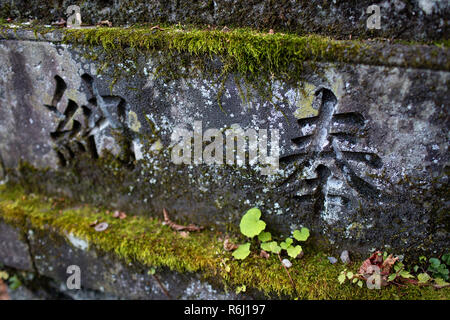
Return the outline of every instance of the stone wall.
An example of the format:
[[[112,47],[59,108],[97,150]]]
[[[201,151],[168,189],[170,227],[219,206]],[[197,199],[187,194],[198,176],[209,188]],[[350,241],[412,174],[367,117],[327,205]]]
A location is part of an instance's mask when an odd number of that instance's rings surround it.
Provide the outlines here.
[[[238,230],[239,221],[244,212],[254,206],[260,207],[271,232],[282,235],[302,226],[310,227],[317,239],[325,240],[329,248],[353,250],[364,254],[373,248],[388,248],[413,254],[448,248],[448,210],[446,206],[448,175],[448,130],[449,72],[437,62],[434,69],[405,67],[393,58],[387,65],[322,62],[306,68],[300,87],[273,80],[273,105],[254,92],[249,98],[242,97],[241,90],[246,86],[230,76],[223,89],[206,76],[165,80],[150,73],[158,58],[141,56],[137,67],[142,73],[119,79],[112,88],[114,67],[97,72],[103,62],[86,59],[86,54],[102,48],[75,47],[60,42],[55,32],[38,41],[29,32],[0,42],[0,55],[3,63],[0,67],[0,154],[11,181],[19,182],[31,191],[62,195],[74,199],[145,215],[161,216],[162,209],[167,208],[173,217],[181,221],[213,226],[223,230]],[[209,127],[224,130],[237,123],[242,129],[279,129],[280,165],[275,175],[262,175],[263,166],[209,165],[205,164],[177,165],[171,161],[171,136],[176,127],[193,131],[195,121],[201,121],[203,134]],[[419,46],[397,46],[397,54],[422,49],[426,55],[431,48]],[[448,62],[448,51],[442,50],[441,55],[428,54],[432,64],[435,58]]]
[[[150,23],[189,24],[236,27],[248,27],[266,30],[287,31],[301,34],[308,33],[318,33],[346,39],[351,35],[355,37],[383,37],[391,39],[422,40],[435,40],[446,39],[450,9],[449,1],[427,0],[381,0],[323,1],[313,0],[293,1],[285,0],[281,1],[259,0],[245,1],[213,0],[191,1],[187,0],[177,1],[155,0],[151,1],[127,0],[114,1],[110,0],[84,1],[80,0],[46,1],[0,0],[0,18],[37,19],[48,24],[66,16],[66,8],[73,3],[80,6],[84,23],[93,25],[102,20],[109,20],[115,25],[121,25],[141,23]],[[366,23],[368,18],[367,7],[376,3],[381,9],[382,22],[380,30],[367,30]]]

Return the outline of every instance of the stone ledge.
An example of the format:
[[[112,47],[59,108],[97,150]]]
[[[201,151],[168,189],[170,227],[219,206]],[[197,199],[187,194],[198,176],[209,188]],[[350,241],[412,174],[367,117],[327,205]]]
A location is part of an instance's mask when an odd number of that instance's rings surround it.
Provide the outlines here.
[[[448,25],[449,5],[446,1],[429,0],[425,1],[388,0],[382,1],[363,0],[357,1],[326,1],[314,0],[292,1],[284,0],[274,1],[264,0],[242,1],[235,0],[169,1],[164,0],[142,1],[114,1],[88,2],[80,0],[58,2],[17,0],[12,3],[8,0],[1,0],[0,18],[37,19],[49,24],[60,17],[66,17],[66,8],[71,4],[80,5],[83,23],[95,24],[102,20],[109,20],[115,25],[122,25],[149,22],[155,24],[159,23],[209,25],[236,27],[249,27],[265,30],[286,31],[300,33],[317,33],[347,38],[351,35],[355,37],[373,37],[382,36],[388,38],[415,39],[436,39],[445,38],[445,26]],[[379,4],[381,17],[381,30],[368,30],[366,22],[370,15],[366,11],[371,4]]]
[[[299,36],[287,34],[279,34],[271,35],[245,30],[234,30],[230,32],[212,31],[197,29],[190,29],[182,31],[170,27],[155,34],[144,28],[110,28],[88,27],[77,29],[56,29],[48,27],[36,26],[31,29],[20,25],[13,29],[7,25],[3,25],[0,30],[0,39],[39,41],[91,46],[93,45],[102,46],[106,49],[121,50],[128,47],[138,48],[147,51],[166,51],[175,50],[179,52],[188,52],[193,55],[220,55],[226,57],[232,49],[227,49],[230,44],[230,38],[235,42],[251,45],[254,41],[255,50],[259,50],[260,57],[273,55],[270,51],[270,46],[278,44],[287,47],[281,54],[291,56],[293,61],[300,59],[316,62],[334,62],[355,64],[450,71],[450,50],[445,47],[415,43],[408,44],[390,43],[386,41],[336,40],[315,35],[307,35]],[[202,39],[208,39],[209,44],[197,52],[192,52],[188,46],[195,42],[201,43]],[[110,45],[114,40],[116,48],[106,47],[105,44]],[[178,39],[185,42],[184,47],[177,44]],[[256,43],[261,40],[268,50]]]
[[[170,228],[155,221],[146,223],[143,219],[130,217],[123,220],[113,218],[104,210],[83,205],[74,208],[73,204],[57,198],[49,198],[23,194],[17,189],[6,189],[2,187],[0,191],[0,229],[16,226],[27,239],[21,246],[29,246],[36,273],[55,280],[63,286],[68,276],[66,270],[69,265],[78,265],[81,269],[83,289],[96,290],[107,296],[129,299],[168,299],[162,288],[148,270],[156,266],[156,276],[173,299],[216,299],[285,298],[293,294],[289,281],[275,256],[267,260],[254,256],[243,262],[233,261],[230,254],[224,251],[210,230],[197,235],[192,232],[187,239],[173,233]],[[300,299],[376,299],[380,298],[427,299],[448,299],[450,288],[437,291],[426,287],[387,288],[380,291],[339,285],[336,278],[343,266],[329,264],[326,255],[312,253],[307,245],[305,257],[295,262],[291,270]],[[110,224],[106,232],[95,232],[88,225],[89,221],[101,218]],[[208,250],[195,254],[192,246],[201,238],[210,239],[206,243],[198,245]],[[7,251],[0,255],[0,263],[9,264],[7,256],[14,256],[15,252]],[[234,287],[243,284],[247,286],[246,294],[233,294]],[[187,268],[193,270],[199,259],[207,262],[193,272],[186,272]],[[19,241],[15,238],[6,238],[7,243]],[[229,285],[228,292],[223,292],[224,284]],[[162,242],[163,247],[156,248],[158,240]],[[156,232],[159,237],[151,237]],[[181,252],[191,252],[183,256]],[[265,296],[260,291],[267,291]],[[229,271],[223,269],[228,265]]]

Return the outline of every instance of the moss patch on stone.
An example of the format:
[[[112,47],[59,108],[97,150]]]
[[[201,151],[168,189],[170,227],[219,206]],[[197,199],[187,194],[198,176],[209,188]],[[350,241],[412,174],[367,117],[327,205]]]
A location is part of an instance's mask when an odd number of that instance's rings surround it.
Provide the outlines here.
[[[382,65],[395,65],[395,61],[390,60],[390,52],[395,53],[394,47],[384,53],[381,44],[391,45],[385,42],[371,42],[360,40],[335,40],[329,37],[312,34],[301,35],[282,33],[264,33],[250,29],[239,29],[216,30],[177,26],[170,26],[163,29],[139,28],[94,28],[64,29],[65,41],[72,43],[82,43],[86,45],[100,45],[106,50],[116,53],[128,47],[144,50],[159,50],[181,52],[186,52],[195,56],[219,56],[226,65],[231,64],[234,70],[243,74],[254,74],[264,71],[275,76],[282,76],[295,80],[295,73],[305,61],[328,62],[363,63]],[[417,67],[434,68],[427,62],[427,57],[422,57],[418,54],[415,58],[407,61],[405,67]],[[439,67],[449,70],[449,65]],[[381,46],[374,48],[374,43]],[[439,51],[440,47],[433,48]]]
[[[70,233],[87,241],[90,247],[114,254],[129,262],[136,261],[150,267],[165,267],[178,272],[199,272],[207,279],[219,279],[229,288],[245,285],[250,289],[261,291],[270,296],[276,296],[306,299],[449,299],[450,289],[435,290],[429,287],[410,286],[401,288],[391,287],[380,290],[371,290],[349,285],[339,285],[337,278],[344,266],[329,264],[325,253],[313,251],[305,245],[305,256],[300,260],[294,261],[290,271],[296,286],[298,297],[294,292],[287,275],[281,266],[277,257],[273,256],[266,260],[258,257],[255,253],[242,262],[233,260],[230,253],[225,251],[219,238],[221,233],[205,230],[199,233],[191,233],[187,239],[176,233],[158,219],[138,217],[129,212],[125,220],[115,219],[106,209],[72,203],[64,198],[49,198],[33,194],[26,194],[21,187],[4,186],[0,187],[0,218],[6,222],[22,228],[25,232],[29,228],[41,231],[49,231],[64,235]],[[109,228],[102,232],[97,232],[89,225],[96,220],[109,223]],[[355,271],[360,263],[358,262],[347,268]],[[244,240],[233,237],[233,241]]]
[[[112,86],[120,79],[136,75],[144,77],[151,73],[168,81],[180,78],[187,78],[200,76],[211,79],[220,85],[217,98],[220,107],[225,82],[232,76],[237,78],[237,85],[242,82],[247,90],[239,90],[245,93],[243,98],[248,100],[256,93],[265,100],[277,107],[272,98],[273,93],[272,86],[277,81],[302,89],[304,80],[318,71],[318,63],[331,63],[364,64],[394,67],[419,68],[450,71],[450,62],[446,39],[428,47],[418,43],[402,41],[398,43],[385,41],[385,39],[365,40],[338,40],[325,36],[315,34],[267,33],[247,28],[226,29],[222,30],[211,27],[200,27],[181,25],[170,25],[154,28],[142,24],[134,27],[83,27],[78,29],[45,27],[40,25],[21,26],[20,29],[33,31],[37,40],[40,34],[45,39],[45,35],[50,32],[61,35],[61,41],[81,48],[83,54],[87,59],[98,62],[98,73],[112,73]],[[0,33],[5,34],[8,39],[8,24],[3,24]],[[149,70],[144,70],[149,57],[152,57],[153,65]]]
[[[63,42],[90,49],[84,51],[87,58],[101,63],[99,73],[109,70],[113,75],[112,86],[120,79],[132,75],[147,76],[142,70],[142,59],[151,56],[156,63],[149,72],[168,81],[179,78],[187,78],[200,76],[211,79],[219,85],[217,100],[220,108],[225,83],[232,75],[240,88],[241,81],[245,86],[243,100],[250,100],[255,93],[275,107],[272,87],[276,81],[302,89],[304,81],[311,74],[318,73],[318,63],[336,63],[363,64],[396,67],[421,68],[439,70],[450,70],[449,51],[443,46],[395,45],[380,41],[348,40],[336,40],[329,37],[312,34],[300,35],[284,33],[265,33],[255,30],[242,28],[222,30],[175,25],[162,28],[137,27],[129,28],[103,28],[99,27],[74,29],[63,29]],[[100,47],[102,52],[93,50]]]

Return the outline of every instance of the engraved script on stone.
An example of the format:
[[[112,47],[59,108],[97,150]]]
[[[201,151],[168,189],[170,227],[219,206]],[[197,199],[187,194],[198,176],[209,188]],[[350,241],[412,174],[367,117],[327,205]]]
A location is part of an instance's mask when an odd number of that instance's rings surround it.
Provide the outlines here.
[[[373,169],[380,169],[382,165],[381,158],[369,148],[359,142],[367,133],[365,120],[362,114],[356,112],[336,113],[337,99],[331,90],[323,88],[316,92],[316,101],[319,105],[319,112],[317,116],[297,120],[302,134],[292,139],[293,143],[298,147],[297,152],[280,159],[283,161],[300,160],[296,166],[296,170],[286,179],[281,184],[285,192],[290,194],[299,201],[313,203],[314,212],[330,223],[338,217],[333,213],[343,211],[354,206],[357,198],[381,199],[385,196],[382,192],[359,176],[355,171],[350,162],[356,162]]]
[[[66,166],[76,158],[77,154],[88,152],[93,159],[99,158],[100,147],[96,141],[96,135],[109,127],[116,133],[124,139],[121,142],[119,158],[125,162],[130,163],[134,158],[134,154],[131,147],[131,139],[126,137],[131,135],[126,123],[126,102],[122,97],[113,95],[101,95],[93,78],[87,74],[80,76],[88,89],[88,104],[80,106],[70,98],[62,113],[58,110],[58,106],[67,88],[66,82],[58,75],[55,76],[56,86],[51,104],[44,106],[50,111],[56,115],[60,120],[55,130],[49,134],[54,143],[54,148],[62,166]],[[81,109],[84,121],[75,120],[75,114]]]

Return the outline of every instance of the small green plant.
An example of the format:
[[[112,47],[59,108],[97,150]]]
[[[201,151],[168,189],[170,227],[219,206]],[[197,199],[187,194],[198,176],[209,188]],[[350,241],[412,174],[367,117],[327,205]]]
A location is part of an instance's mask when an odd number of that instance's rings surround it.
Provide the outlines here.
[[[239,286],[237,287],[235,292],[237,293],[235,294],[238,294],[242,292],[242,293],[245,292],[246,292],[246,285],[241,285],[243,286]]]
[[[340,284],[343,284],[347,279],[353,283],[354,285],[355,283],[360,287],[364,286],[363,285],[363,281],[356,275],[351,271],[347,271],[347,269],[344,269],[340,274],[338,277],[338,280]]]
[[[419,274],[418,274],[417,278],[419,282],[419,283],[424,284],[429,282],[432,278],[426,273],[421,273]]]
[[[270,232],[264,231],[266,227],[266,223],[261,218],[261,211],[257,208],[252,208],[246,212],[242,218],[240,224],[240,230],[242,234],[251,239],[257,237],[262,250],[279,255],[284,249],[290,258],[296,258],[303,250],[300,245],[294,245],[294,240],[304,242],[309,238],[310,234],[309,229],[304,227],[299,230],[295,230],[292,235],[294,239],[290,238],[291,237],[286,238],[283,242],[279,243],[273,240]],[[234,258],[242,260],[248,257],[251,251],[250,252],[251,243],[249,242],[240,245],[232,254]]]
[[[0,270],[0,280],[7,280],[9,278],[9,274],[5,271]]]
[[[240,224],[240,227],[241,233],[250,238],[254,238],[253,237],[258,235],[265,229],[266,225],[265,221],[260,220],[261,215],[261,211],[257,208],[253,208],[249,210],[248,210],[246,214],[242,217]]]
[[[9,283],[9,287],[11,290],[15,290],[21,286],[22,284],[19,278],[15,275],[11,277],[10,277],[8,281]]]
[[[405,266],[398,258],[385,252],[377,251],[364,261],[357,274],[344,269],[338,277],[339,284],[343,284],[347,279],[353,284],[357,283],[361,288],[362,284],[362,280],[368,280],[378,276],[382,287],[391,284],[399,285],[406,284],[430,285],[438,289],[450,285],[446,280],[448,280],[448,264],[449,254],[442,255],[441,260],[434,258],[428,259],[422,255],[419,259],[419,263],[413,267],[414,274],[407,270]],[[427,260],[429,264],[428,269],[426,266]]]
[[[247,243],[240,245],[232,254],[234,258],[241,260],[245,259],[250,253],[250,243]]]
[[[449,254],[446,254],[442,256],[442,263],[440,259],[436,258],[430,258],[429,261],[429,265],[428,270],[432,275],[434,278],[438,278],[442,279],[446,281],[449,280],[449,271],[448,267],[449,263]]]
[[[396,279],[399,277],[406,279],[410,279],[415,277],[410,273],[410,272],[406,270],[404,264],[401,262],[399,261],[394,264],[394,272],[388,276],[387,280],[390,282],[394,281]]]
[[[413,267],[414,272],[418,273],[417,278],[419,283],[423,284],[433,282],[439,286],[446,286],[448,285],[447,281],[449,280],[449,270],[448,266],[450,265],[450,253],[442,255],[441,259],[436,258],[432,258],[428,259],[424,256],[419,257],[419,263]]]

